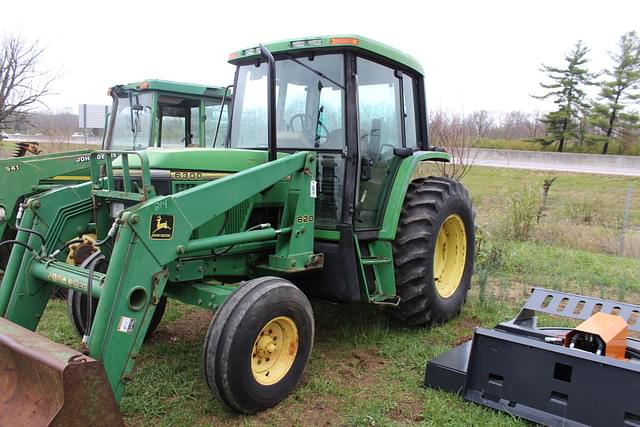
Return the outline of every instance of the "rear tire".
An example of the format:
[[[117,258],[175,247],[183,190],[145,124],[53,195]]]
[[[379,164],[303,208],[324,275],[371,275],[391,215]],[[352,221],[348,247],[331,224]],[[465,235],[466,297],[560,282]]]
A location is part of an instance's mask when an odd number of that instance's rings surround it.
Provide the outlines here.
[[[203,348],[203,361],[205,378],[213,394],[226,406],[236,412],[252,414],[274,406],[287,397],[299,382],[309,360],[314,338],[314,322],[312,308],[306,296],[290,282],[276,277],[264,277],[249,281],[228,297],[216,313],[209,327]]]
[[[467,190],[459,182],[443,177],[428,177],[414,180],[410,185],[406,194],[393,247],[397,293],[400,298],[400,304],[393,312],[396,317],[410,325],[421,326],[444,323],[458,314],[466,298],[472,276],[474,255],[474,214]]]

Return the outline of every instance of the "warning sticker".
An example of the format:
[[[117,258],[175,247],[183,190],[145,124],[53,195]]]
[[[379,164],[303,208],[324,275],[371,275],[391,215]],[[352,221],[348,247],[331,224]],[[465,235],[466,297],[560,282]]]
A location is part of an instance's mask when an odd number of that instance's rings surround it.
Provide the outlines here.
[[[316,180],[312,180],[310,183],[310,197],[315,199],[316,197],[317,199],[317,182]]]
[[[118,326],[118,332],[123,332],[128,334],[132,332],[134,330],[135,320],[134,318],[124,317],[126,316],[121,316]]]

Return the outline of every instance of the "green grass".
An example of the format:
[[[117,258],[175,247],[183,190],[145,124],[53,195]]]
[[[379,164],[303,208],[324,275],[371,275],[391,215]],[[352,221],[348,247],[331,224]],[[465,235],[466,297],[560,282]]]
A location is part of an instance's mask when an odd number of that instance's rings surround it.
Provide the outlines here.
[[[202,343],[212,315],[195,308],[171,301],[160,326],[152,338],[144,345],[136,366],[132,383],[127,387],[121,406],[128,425],[193,426],[224,425],[228,426],[333,425],[391,426],[402,425],[505,426],[528,425],[518,419],[466,402],[454,394],[422,388],[426,361],[469,338],[475,326],[490,327],[515,315],[522,304],[530,287],[539,286],[617,299],[621,295],[629,302],[640,303],[640,259],[583,250],[562,242],[545,240],[539,235],[528,241],[514,241],[498,238],[508,198],[528,185],[540,186],[548,173],[475,167],[464,180],[474,200],[478,223],[490,232],[500,259],[489,270],[486,301],[480,304],[476,277],[467,303],[460,316],[444,326],[428,329],[407,328],[389,318],[384,311],[367,305],[338,306],[314,304],[316,323],[316,339],[310,363],[301,383],[291,396],[275,408],[251,417],[233,415],[223,408],[211,395],[202,376],[201,361]],[[619,205],[630,183],[640,195],[639,180],[591,175],[559,174],[551,190],[546,222],[566,222],[565,234],[576,234],[573,228],[572,206],[594,200],[595,208]],[[59,300],[52,300],[38,331],[65,344],[77,346],[77,341],[66,318],[66,306]],[[590,232],[594,226],[616,226],[604,209],[605,218],[581,226]],[[631,223],[640,225],[640,217],[634,210]]]
[[[201,364],[202,343],[211,317],[199,309],[172,301],[156,334],[144,346],[136,368],[134,379],[127,389],[121,405],[128,424],[136,426],[151,425],[220,425],[239,426],[268,425],[407,425],[526,425],[512,417],[468,403],[453,394],[421,388],[426,361],[469,338],[475,326],[490,327],[515,315],[525,298],[525,291],[532,286],[541,286],[599,296],[603,288],[607,297],[615,298],[618,285],[625,281],[631,285],[626,295],[629,301],[640,302],[640,260],[559,248],[532,242],[510,242],[505,244],[505,261],[502,268],[490,274],[488,303],[480,304],[476,282],[460,317],[443,326],[429,329],[407,328],[389,318],[383,310],[364,305],[337,306],[314,304],[316,323],[316,340],[310,364],[301,384],[287,400],[275,408],[252,417],[232,415],[213,399],[202,377]],[[66,344],[77,343],[66,318],[66,308],[61,300],[52,300],[39,331]]]

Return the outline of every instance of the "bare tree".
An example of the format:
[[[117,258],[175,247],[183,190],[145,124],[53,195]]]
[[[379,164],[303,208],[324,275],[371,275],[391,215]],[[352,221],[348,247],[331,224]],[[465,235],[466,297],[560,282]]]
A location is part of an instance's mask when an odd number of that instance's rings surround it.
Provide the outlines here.
[[[474,133],[477,138],[485,138],[489,136],[490,131],[494,128],[495,122],[493,115],[489,111],[485,110],[479,110],[474,112],[464,120],[467,124],[471,126]]]
[[[441,110],[436,110],[431,112],[429,119],[429,136],[432,145],[439,147],[445,148],[451,157],[451,163],[436,163],[441,175],[459,180],[463,178],[473,165],[476,158],[476,153],[472,149],[482,137],[479,131],[477,122],[473,123],[466,120],[464,116],[458,114],[448,113]],[[482,123],[483,127],[486,122],[483,119]]]
[[[539,110],[537,110],[530,114],[529,118],[526,123],[526,125],[528,132],[528,137],[533,139],[537,138],[539,132],[545,132],[544,124],[541,122],[542,114]]]
[[[69,143],[73,133],[78,130],[78,116],[70,113],[36,113],[31,118],[31,124],[37,131],[41,133],[51,142],[58,142]]]
[[[48,71],[44,71],[40,68],[41,62],[45,49],[36,42],[31,44],[26,41],[20,36],[9,36],[4,38],[0,47],[0,127],[6,127],[7,122],[14,116],[32,111],[37,104],[41,102],[42,97],[50,93],[50,87],[52,83],[58,76],[52,76]]]
[[[529,132],[528,129],[528,122],[529,118],[528,114],[522,111],[515,110],[505,113],[503,113],[501,117],[500,131],[499,133],[502,138],[507,139],[522,139],[527,137]]]

